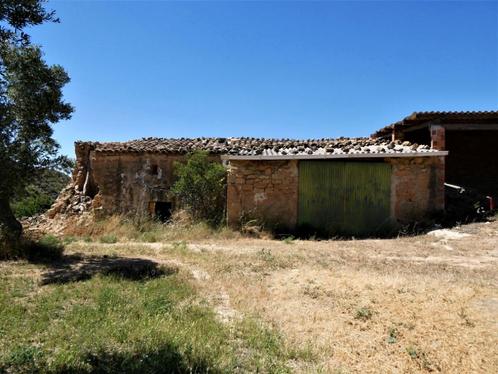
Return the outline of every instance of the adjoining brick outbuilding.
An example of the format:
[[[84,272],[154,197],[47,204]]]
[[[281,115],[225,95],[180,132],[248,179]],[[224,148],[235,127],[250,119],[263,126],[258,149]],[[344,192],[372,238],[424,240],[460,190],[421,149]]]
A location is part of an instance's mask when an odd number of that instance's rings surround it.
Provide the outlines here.
[[[360,150],[354,153],[278,155],[273,154],[249,156],[226,155],[221,157],[229,162],[227,194],[227,220],[229,225],[236,226],[245,220],[255,219],[269,227],[281,231],[303,231],[329,235],[368,235],[385,232],[402,225],[427,218],[432,213],[444,210],[444,158],[448,153],[433,150],[417,151],[395,151],[387,153],[377,151],[365,152]]]
[[[449,151],[445,166],[446,183],[459,186],[477,191],[484,195],[489,195],[498,198],[498,111],[437,112],[415,112],[402,120],[381,129],[372,135],[372,137],[394,141],[409,141],[413,143],[430,145],[434,149]]]
[[[247,220],[256,219],[266,227],[289,232],[301,229],[329,235],[342,234],[363,235],[374,234],[399,225],[424,219],[434,212],[444,210],[444,159],[448,152],[433,150],[429,146],[377,138],[292,140],[285,139],[222,138],[169,139],[150,138],[120,143],[76,142],[76,166],[72,184],[59,198],[48,215],[89,210],[101,216],[116,214],[151,215],[164,219],[168,217],[176,202],[170,191],[174,181],[174,163],[185,161],[188,154],[199,149],[208,152],[212,161],[223,163],[227,168],[227,201],[226,208],[228,224],[236,227]]]

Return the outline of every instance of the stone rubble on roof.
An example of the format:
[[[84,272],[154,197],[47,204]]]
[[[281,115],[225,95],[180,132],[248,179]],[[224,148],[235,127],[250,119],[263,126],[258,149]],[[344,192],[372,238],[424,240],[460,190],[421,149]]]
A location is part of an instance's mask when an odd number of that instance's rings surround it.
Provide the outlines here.
[[[176,139],[154,138],[146,138],[125,142],[111,142],[107,143],[93,142],[88,142],[96,152],[111,153],[148,153],[183,154],[198,150],[204,150],[213,154],[222,154],[246,156],[260,155],[267,156],[306,155],[349,154],[373,154],[384,153],[388,154],[401,153],[429,152],[433,151],[429,146],[397,141],[393,142],[384,139],[364,138],[310,139],[306,140],[284,139],[271,139],[243,137],[239,138],[184,138]]]

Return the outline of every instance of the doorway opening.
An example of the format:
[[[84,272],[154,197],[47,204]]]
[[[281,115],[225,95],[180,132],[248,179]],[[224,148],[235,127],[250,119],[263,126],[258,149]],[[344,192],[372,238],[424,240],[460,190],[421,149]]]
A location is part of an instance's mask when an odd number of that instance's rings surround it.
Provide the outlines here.
[[[168,221],[171,217],[172,213],[172,204],[171,202],[167,202],[157,201],[159,202],[155,202],[154,213],[155,217],[161,221],[164,222]]]

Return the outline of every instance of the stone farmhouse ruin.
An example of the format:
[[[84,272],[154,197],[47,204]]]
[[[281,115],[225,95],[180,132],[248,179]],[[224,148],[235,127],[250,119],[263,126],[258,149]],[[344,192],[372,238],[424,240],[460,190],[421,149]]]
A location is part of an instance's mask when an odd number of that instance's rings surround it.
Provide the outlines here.
[[[498,193],[498,149],[494,146],[498,127],[498,112],[423,112],[413,114],[401,121],[380,130],[369,138],[312,139],[308,140],[246,138],[213,138],[173,139],[152,138],[123,142],[75,142],[77,163],[72,184],[64,192],[49,212],[52,217],[58,213],[90,210],[100,215],[123,214],[144,214],[166,219],[177,204],[170,191],[174,178],[174,162],[184,161],[189,153],[198,150],[207,151],[213,161],[223,163],[227,170],[226,213],[228,226],[238,227],[243,220],[256,219],[267,227],[290,232],[302,228],[328,234],[366,235],[423,219],[434,213],[445,210],[445,181],[478,188],[485,194]]]

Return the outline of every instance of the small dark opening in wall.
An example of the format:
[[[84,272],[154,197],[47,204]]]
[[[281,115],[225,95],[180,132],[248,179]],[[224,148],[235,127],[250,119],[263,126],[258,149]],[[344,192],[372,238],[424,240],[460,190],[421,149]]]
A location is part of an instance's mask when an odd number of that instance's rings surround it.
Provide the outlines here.
[[[91,198],[92,199],[98,194],[99,190],[98,186],[94,185],[89,185],[87,188],[85,195]]]
[[[156,202],[155,205],[154,213],[156,218],[163,222],[167,221],[171,218],[172,210],[172,203],[170,202]]]
[[[152,165],[151,168],[151,174],[154,175],[158,175],[158,165]]]

